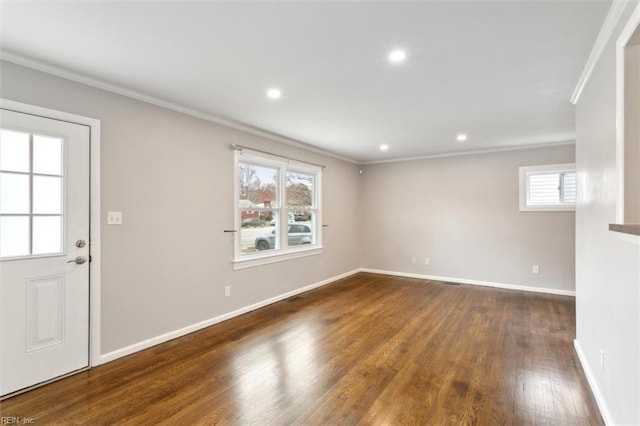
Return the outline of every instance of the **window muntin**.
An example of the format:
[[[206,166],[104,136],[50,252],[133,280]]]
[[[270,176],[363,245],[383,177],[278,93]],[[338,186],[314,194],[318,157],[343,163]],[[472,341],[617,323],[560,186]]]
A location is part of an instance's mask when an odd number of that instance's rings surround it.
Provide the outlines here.
[[[63,254],[64,210],[63,138],[30,133],[8,129],[0,129],[0,259],[22,258],[32,256],[54,255]]]
[[[520,167],[520,211],[571,211],[575,210],[577,191],[576,173],[574,164],[561,164],[555,165]]]
[[[271,257],[320,248],[321,244],[318,229],[321,229],[319,209],[321,168],[303,163],[284,160],[272,156],[259,154],[245,149],[236,152],[236,221],[238,230],[235,247],[235,262]]]

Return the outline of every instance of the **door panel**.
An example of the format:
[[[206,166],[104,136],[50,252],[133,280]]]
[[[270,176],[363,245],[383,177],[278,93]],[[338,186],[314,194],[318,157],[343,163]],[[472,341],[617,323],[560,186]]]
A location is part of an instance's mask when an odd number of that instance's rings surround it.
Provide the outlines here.
[[[79,248],[75,242],[79,240],[89,241],[89,170],[90,150],[89,127],[5,110],[0,110],[0,327],[0,395],[5,395],[89,366],[89,262],[74,262],[78,255],[89,260],[89,244]]]
[[[33,351],[47,347],[64,343],[64,276],[59,276],[27,280],[26,316],[27,338],[27,352]]]

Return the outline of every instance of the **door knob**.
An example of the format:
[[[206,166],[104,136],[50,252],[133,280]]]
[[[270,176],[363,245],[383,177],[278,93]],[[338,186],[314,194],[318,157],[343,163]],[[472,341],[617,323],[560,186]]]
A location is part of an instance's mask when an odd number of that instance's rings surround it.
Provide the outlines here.
[[[68,263],[84,264],[87,260],[84,256],[79,256],[67,262]]]

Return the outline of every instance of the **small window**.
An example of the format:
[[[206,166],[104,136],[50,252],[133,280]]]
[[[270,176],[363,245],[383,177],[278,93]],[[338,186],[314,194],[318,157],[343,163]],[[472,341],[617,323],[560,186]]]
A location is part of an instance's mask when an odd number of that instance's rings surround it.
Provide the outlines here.
[[[575,164],[561,164],[555,165],[520,167],[519,171],[520,177],[520,211],[575,211],[577,191]]]

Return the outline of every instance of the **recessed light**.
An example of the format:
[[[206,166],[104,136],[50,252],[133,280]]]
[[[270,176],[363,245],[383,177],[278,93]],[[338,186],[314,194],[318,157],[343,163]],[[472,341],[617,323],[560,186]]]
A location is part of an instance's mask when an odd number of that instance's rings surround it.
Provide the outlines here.
[[[383,144],[381,145],[380,145],[379,149],[382,151],[387,151],[389,147],[387,146],[389,145]]]
[[[405,51],[400,49],[396,49],[398,50],[394,50],[389,53],[388,58],[389,62],[397,64],[402,62],[406,59],[406,55],[407,56]]]
[[[466,141],[468,137],[467,134],[459,134],[456,136],[456,140],[460,142]]]
[[[275,88],[269,88],[266,93],[269,98],[275,100],[281,98],[282,94],[282,93],[279,89]]]

